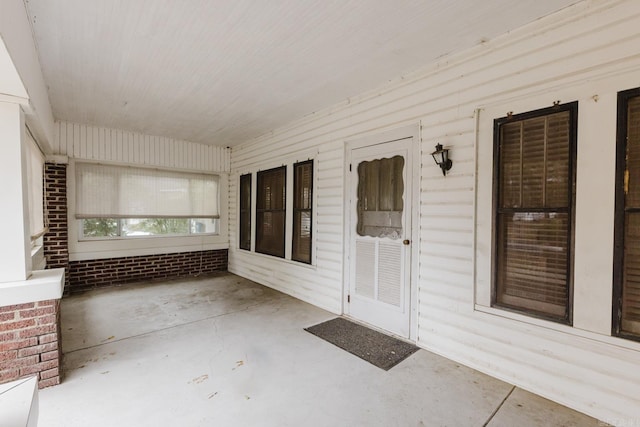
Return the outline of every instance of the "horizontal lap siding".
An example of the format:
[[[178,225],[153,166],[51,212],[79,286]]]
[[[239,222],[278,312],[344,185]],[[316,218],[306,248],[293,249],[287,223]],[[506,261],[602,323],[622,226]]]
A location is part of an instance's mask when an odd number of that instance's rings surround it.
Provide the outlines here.
[[[230,214],[229,218],[230,232],[229,271],[256,281],[338,314],[341,310],[342,244],[341,234],[342,226],[342,207],[343,149],[340,143],[334,145],[326,152],[323,145],[315,157],[318,179],[315,191],[316,205],[314,213],[316,217],[314,233],[316,242],[315,267],[237,249],[237,187],[240,174],[261,168],[253,165],[267,165],[279,158],[285,157],[290,158],[292,152],[315,146],[319,142],[309,142],[289,148],[284,141],[281,149],[275,144],[268,143],[268,150],[260,149],[245,151],[246,157],[238,157],[238,168],[233,164],[230,179]]]
[[[640,69],[640,34],[637,28],[640,15],[637,1],[586,1],[457,56],[444,59],[429,70],[407,76],[384,87],[312,115],[233,150],[231,163],[230,234],[229,270],[340,314],[342,305],[344,177],[344,144],[347,140],[421,122],[419,219],[418,312],[418,345],[595,416],[610,420],[640,420],[640,354],[630,349],[580,337],[580,331],[570,334],[474,311],[474,244],[476,108],[546,93],[551,103],[555,88],[575,86],[603,76],[614,76],[619,72]],[[315,232],[316,268],[310,268],[236,249],[236,194],[239,174],[295,151],[317,148],[317,226]],[[429,154],[438,142],[451,149],[453,167],[444,178]]]
[[[63,155],[78,159],[124,163],[208,172],[229,172],[229,150],[223,147],[211,146],[163,137],[147,135],[139,133],[66,122],[56,122],[57,133],[53,148],[55,154]]]
[[[458,103],[451,106],[462,113],[458,121],[440,121],[437,114],[423,117],[423,166],[433,162],[427,151],[437,141],[452,147],[453,170],[444,180],[431,165],[422,172],[419,290],[419,345],[575,408],[606,420],[640,420],[640,373],[638,369],[639,353],[565,334],[534,327],[517,327],[519,322],[473,312],[474,147],[474,120],[470,115],[475,108],[503,99],[518,99],[525,92],[553,93],[553,88],[576,84],[620,70],[638,68],[640,62],[636,47],[640,41],[637,25],[640,9],[631,2],[622,2],[619,10],[608,9],[603,1],[602,14],[585,16],[552,31],[539,31],[537,36],[526,37],[489,52],[476,61],[470,61],[449,72],[461,76],[446,85],[458,88],[453,99]],[[447,98],[442,98],[440,109],[445,115]],[[601,352],[594,355],[594,347]],[[607,2],[615,6],[620,2]]]

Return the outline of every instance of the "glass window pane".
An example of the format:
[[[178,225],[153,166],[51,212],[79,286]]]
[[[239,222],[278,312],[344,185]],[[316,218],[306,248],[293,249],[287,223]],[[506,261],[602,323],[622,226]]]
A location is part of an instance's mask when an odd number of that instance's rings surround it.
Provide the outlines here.
[[[636,97],[629,100],[628,107],[626,161],[626,168],[625,185],[627,189],[625,197],[625,208],[640,208],[640,97]]]
[[[181,235],[198,234],[214,234],[218,232],[218,218],[128,218],[124,219],[106,218],[93,218],[81,220],[82,226],[82,238],[89,238],[137,237],[142,236]]]
[[[118,220],[113,218],[93,218],[91,219],[86,219],[82,220],[82,236],[91,238],[96,237],[118,237]]]
[[[505,305],[525,308],[538,312],[559,317],[565,316],[568,302],[568,277],[567,273],[569,220],[567,213],[519,212],[499,215],[498,222],[499,230],[498,255],[497,302]]]
[[[572,124],[571,115],[575,110],[574,106],[568,105],[561,109],[548,109],[521,117],[515,116],[500,120],[497,145],[498,163],[494,173],[498,173],[498,208],[496,214],[496,238],[495,275],[493,303],[506,307],[563,321],[569,320],[570,272],[571,210],[573,178],[571,164]]]
[[[545,116],[533,119],[523,121],[522,154],[522,207],[544,207],[544,186],[543,186],[545,167]]]
[[[186,218],[130,218],[126,219],[122,219],[122,236],[149,236],[156,235],[179,234],[189,234],[190,227],[190,219]]]
[[[240,230],[239,235],[239,245],[240,249],[251,250],[251,181],[252,177],[251,174],[247,174],[240,177],[240,211],[239,226]]]
[[[294,236],[292,254],[292,259],[302,262],[309,263],[311,262],[311,211],[298,211],[294,213]]]
[[[500,186],[501,190],[500,195],[500,206],[507,208],[515,208],[521,205],[520,194],[521,196],[521,132],[522,122],[504,124],[501,128],[500,153],[500,159],[501,163],[500,174],[501,179]]]
[[[212,234],[217,232],[218,219],[209,218],[192,218],[190,226],[190,234]]]
[[[627,213],[625,220],[624,270],[623,283],[623,291],[622,316],[623,330],[640,332],[638,325],[640,322],[640,212]]]
[[[357,233],[362,236],[383,237],[399,240],[402,236],[402,221],[404,182],[403,177],[404,159],[401,155],[392,157],[361,162],[358,166],[357,212],[358,216]]]
[[[284,167],[258,172],[257,176],[256,213],[256,235],[255,248],[256,252],[268,254],[280,257],[284,257],[285,245],[285,221],[286,189],[285,185],[286,177],[286,167]]]
[[[294,164],[294,207],[292,253],[292,260],[308,263],[311,263],[312,225],[312,196],[313,174],[313,160]]]
[[[570,125],[570,117],[569,112],[563,112],[549,116],[547,134],[545,191],[546,197],[545,205],[550,208],[565,207],[569,206],[570,202],[571,187],[569,166],[570,152],[570,137],[569,133]]]
[[[284,222],[285,218],[284,211],[267,211],[256,213],[256,252],[272,255],[280,257],[284,257]]]
[[[261,172],[258,173],[258,188],[257,209],[264,209],[269,210],[284,209],[285,197],[285,180],[286,176],[284,167]]]
[[[628,99],[626,110],[627,117],[626,136],[626,166],[622,184],[624,193],[624,240],[622,260],[622,283],[616,285],[621,287],[620,293],[621,301],[615,302],[621,305],[621,312],[618,326],[622,332],[640,337],[640,210],[640,187],[639,183],[640,179],[640,95]]]
[[[298,163],[294,165],[294,208],[299,209],[311,209],[312,176],[313,172],[313,161],[307,161],[309,162]]]

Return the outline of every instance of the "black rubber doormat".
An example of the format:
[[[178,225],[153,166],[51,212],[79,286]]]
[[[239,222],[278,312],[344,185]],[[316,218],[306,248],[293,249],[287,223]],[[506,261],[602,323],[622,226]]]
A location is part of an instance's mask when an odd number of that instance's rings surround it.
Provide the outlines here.
[[[388,370],[401,362],[420,348],[413,345],[342,318],[336,318],[304,329],[309,332],[384,370]]]

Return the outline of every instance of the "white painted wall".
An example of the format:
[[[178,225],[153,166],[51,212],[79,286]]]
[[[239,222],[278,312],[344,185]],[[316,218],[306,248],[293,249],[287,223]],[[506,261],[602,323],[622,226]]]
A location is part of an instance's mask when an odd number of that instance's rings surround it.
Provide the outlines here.
[[[16,69],[11,57],[1,37],[0,38],[0,93],[4,100],[12,99],[17,102],[28,103],[28,95],[17,70]]]
[[[2,141],[2,156],[0,156],[0,182],[2,182],[2,204],[4,208],[0,210],[0,235],[2,235],[2,244],[0,244],[0,283],[24,281],[31,275],[31,251],[27,191],[26,167],[26,140],[24,122],[24,117],[20,104],[0,102],[0,141]]]
[[[46,86],[41,69],[28,15],[23,0],[2,0],[0,7],[0,35],[13,64],[19,75],[28,96],[28,102],[25,107],[27,124],[35,135],[36,139],[46,153],[50,153],[50,145],[53,141],[54,129],[54,120]],[[13,93],[7,93],[14,96],[24,96],[23,90]]]
[[[126,131],[65,122],[56,122],[56,130],[53,148],[54,155],[69,158],[68,177],[68,196],[69,256],[71,261],[104,258],[182,252],[228,248],[227,213],[228,203],[227,198],[228,194],[229,150],[225,148]],[[75,217],[75,165],[76,161],[87,161],[186,171],[212,173],[220,176],[220,207],[219,234],[212,236],[199,235],[176,237],[161,237],[79,241],[79,225]]]
[[[640,343],[610,337],[612,278],[616,92],[640,85],[640,57],[636,52],[640,41],[640,3],[634,0],[588,0],[460,54],[447,57],[427,69],[313,115],[232,150],[230,182],[230,270],[336,313],[343,312],[343,226],[345,141],[412,124],[421,123],[419,221],[417,304],[418,345],[613,424],[637,425],[640,421]],[[510,111],[519,112],[546,107],[558,100],[579,102],[575,267],[574,327],[565,326],[487,307],[487,272],[490,266],[487,220],[490,216],[490,199],[486,187],[492,177],[491,165],[486,161],[494,143],[486,124]],[[316,150],[315,264],[307,266],[237,249],[237,187],[239,175],[277,165],[282,157],[312,149]],[[451,148],[453,168],[445,179],[429,154],[437,142]]]

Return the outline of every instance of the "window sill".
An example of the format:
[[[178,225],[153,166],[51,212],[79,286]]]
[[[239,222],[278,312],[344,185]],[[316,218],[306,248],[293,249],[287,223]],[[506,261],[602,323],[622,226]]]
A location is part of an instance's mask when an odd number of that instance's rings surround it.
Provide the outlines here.
[[[313,271],[317,270],[317,266],[315,263],[311,264],[301,262],[275,256],[261,253],[244,249],[234,248],[236,253],[250,256],[254,256],[268,260],[276,262],[282,262],[294,266],[305,268]]]
[[[604,335],[555,322],[538,318],[528,316],[514,312],[486,306],[475,304],[474,311],[483,315],[487,315],[509,320],[520,322],[524,324],[542,328],[548,330],[566,334],[571,336],[578,337],[629,350],[640,352],[640,342],[636,342],[613,336]]]

